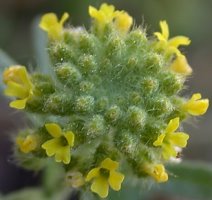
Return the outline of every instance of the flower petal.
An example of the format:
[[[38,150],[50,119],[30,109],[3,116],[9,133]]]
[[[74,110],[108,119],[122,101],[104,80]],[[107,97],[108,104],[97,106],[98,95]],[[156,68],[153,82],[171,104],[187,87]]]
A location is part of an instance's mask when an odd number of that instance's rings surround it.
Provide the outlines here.
[[[69,17],[69,14],[66,12],[65,12],[62,17],[60,21],[60,25],[63,26],[65,22]]]
[[[163,144],[162,149],[163,147],[163,150],[162,155],[165,160],[169,160],[171,156],[172,157],[176,157],[177,155],[177,153],[174,147],[170,144]]]
[[[55,161],[58,162],[63,162],[65,164],[69,164],[71,159],[70,147],[68,146],[60,146],[60,148],[58,148],[55,154]]]
[[[164,132],[163,134],[160,134],[157,139],[153,144],[155,146],[161,146],[165,137],[165,136]]]
[[[171,120],[170,121],[166,129],[166,133],[171,133],[175,131],[175,129],[176,131],[179,126],[179,117],[178,117],[176,118],[175,118]]]
[[[168,40],[169,36],[169,29],[168,25],[166,21],[160,21],[160,25],[162,34],[164,39],[167,40]]]
[[[30,89],[32,86],[32,84],[29,78],[28,72],[27,71],[25,67],[24,66],[20,66],[19,70],[18,71],[18,75],[22,81],[25,86]]]
[[[123,32],[127,32],[130,28],[131,27],[133,22],[133,18],[126,12],[122,11],[116,11],[115,14],[115,23],[118,29]]]
[[[49,157],[55,155],[59,148],[60,149],[62,147],[61,144],[61,142],[59,138],[54,138],[50,140],[49,140],[42,144],[42,148],[46,150],[47,157],[48,155]]]
[[[170,141],[175,145],[182,148],[185,147],[186,147],[187,143],[188,138],[189,140],[189,135],[185,133],[181,132],[177,132],[172,134],[168,137],[170,137]]]
[[[107,3],[105,3],[101,5],[99,10],[98,10],[95,8],[91,6],[89,6],[89,15],[93,18],[98,21],[99,24],[98,25],[102,27],[103,26],[107,23],[113,22],[112,21],[115,16],[115,11],[114,13],[115,8],[114,6],[106,4]]]
[[[177,56],[177,57],[172,64],[171,63],[170,69],[176,72],[181,74],[188,75],[192,73],[192,69],[188,63],[186,57],[183,55],[179,55],[181,56]]]
[[[61,136],[62,135],[62,131],[59,125],[55,123],[47,123],[49,124],[45,124],[45,127],[50,135],[55,138],[57,138]]]
[[[50,27],[51,27],[58,23],[58,19],[56,15],[54,14],[56,13],[48,13],[42,16],[40,24],[39,23],[40,28],[46,31],[48,31]]]
[[[196,93],[192,95],[191,100],[195,101],[201,99],[202,97],[203,96],[199,93]]]
[[[209,106],[209,100],[207,99],[201,99],[201,94],[199,93],[195,93],[197,94],[193,94],[190,100],[184,104],[182,108],[190,114],[195,116],[202,115],[206,112]]]
[[[182,45],[189,45],[191,41],[190,40],[188,37],[182,36],[177,36],[173,38],[168,41],[169,45],[177,48]]]
[[[85,180],[88,181],[89,181],[94,178],[99,176],[99,169],[101,168],[97,167],[99,168],[93,168],[92,171],[91,169],[87,175]]]
[[[105,3],[103,3],[100,8],[100,11],[107,17],[109,22],[113,19],[114,15],[115,7],[113,5],[109,5]]]
[[[5,89],[4,93],[5,95],[19,98],[25,98],[29,95],[26,89],[21,85],[12,81],[8,81],[7,84],[8,87]]]
[[[100,167],[110,170],[114,170],[118,168],[119,164],[119,163],[110,159],[111,158],[106,158],[106,159],[102,161]]]
[[[198,102],[196,102],[196,105],[190,106],[189,113],[195,116],[197,116],[205,114],[209,106],[209,100],[207,99],[201,99],[203,100],[198,100]]]
[[[108,196],[109,185],[108,184],[107,179],[101,178],[103,177],[100,177],[96,178],[93,182],[91,186],[91,190],[96,193],[102,198],[104,198]]]
[[[88,8],[88,12],[91,17],[96,18],[96,17],[98,13],[97,9],[92,6],[89,6]]]
[[[109,181],[108,179],[110,185],[113,190],[117,191],[121,189],[121,183],[122,183],[124,179],[124,175],[120,173],[116,172],[114,170],[110,171]]]
[[[71,146],[71,148],[74,144],[74,139],[75,137],[73,132],[69,131],[67,132],[66,133],[65,131],[64,136],[68,142],[69,146]]]
[[[17,100],[10,102],[9,106],[12,108],[20,109],[24,109],[26,105],[26,103],[28,99],[29,98],[24,98],[26,99],[18,100]]]

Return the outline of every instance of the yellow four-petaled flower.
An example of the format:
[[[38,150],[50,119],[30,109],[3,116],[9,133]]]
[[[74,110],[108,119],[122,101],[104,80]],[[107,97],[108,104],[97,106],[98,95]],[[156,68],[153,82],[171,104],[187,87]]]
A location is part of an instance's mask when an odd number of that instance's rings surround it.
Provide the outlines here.
[[[194,94],[193,94],[191,98],[184,104],[183,103],[182,109],[189,113],[190,114],[195,116],[202,115],[206,112],[209,106],[209,100],[207,99],[201,99],[201,95],[200,93],[196,93]]]
[[[70,162],[71,158],[71,147],[73,147],[74,143],[74,136],[73,132],[69,131],[63,132],[62,131],[59,125],[55,123],[47,123],[49,124],[45,124],[45,128],[46,128],[48,132],[48,133],[54,138],[47,141],[43,144],[42,143],[42,148],[46,150],[46,153],[49,157],[55,155],[55,161],[58,162],[62,162],[66,164],[67,164]]]
[[[37,145],[38,145],[38,141],[37,136],[33,135],[29,135],[25,137],[22,137],[20,136],[16,138],[16,143],[21,151],[21,152],[26,153],[28,153],[36,149]]]
[[[174,132],[178,129],[179,125],[179,118],[175,118],[171,120],[170,121],[164,133],[160,134],[157,139],[153,144],[154,146],[163,148],[162,149],[162,155],[165,160],[167,160],[171,157],[175,157],[177,156],[177,152],[175,148],[176,147],[182,147],[180,148],[186,147],[187,143],[188,138],[189,140],[189,135],[183,132]]]
[[[32,88],[33,90],[33,86],[29,76],[24,66],[14,65],[16,66],[12,66],[5,70],[3,74],[3,80],[7,87],[4,91],[4,94],[8,96],[15,97],[18,99],[16,100],[15,100],[10,103],[10,107],[18,109],[24,109],[28,100],[32,95],[33,93]]]
[[[160,164],[149,164],[151,165],[147,165],[144,170],[144,171],[152,177],[158,182],[160,183],[165,182],[168,180],[168,174],[166,173],[164,165]]]
[[[104,198],[108,196],[109,185],[113,190],[117,191],[121,189],[121,183],[122,183],[124,179],[124,175],[120,173],[115,171],[118,168],[119,164],[118,162],[114,161],[109,158],[106,158],[106,159],[102,161],[99,167],[95,168],[92,169],[88,174],[86,178],[86,182],[87,181],[93,180],[91,187],[91,190],[96,193],[102,198]]]
[[[182,36],[177,36],[170,39],[169,38],[169,29],[168,25],[166,21],[160,21],[161,34],[160,32],[155,32],[154,34],[157,38],[160,41],[157,43],[157,47],[162,49],[169,54],[173,54],[174,53],[178,56],[182,55],[178,48],[179,46],[184,45],[189,45],[190,43],[190,41],[188,37]]]
[[[104,28],[105,25],[111,23],[115,22],[114,23],[117,29],[123,32],[127,32],[130,28],[133,22],[133,20],[132,18],[127,12],[123,11],[116,11],[114,6],[113,5],[109,5],[105,3],[101,5],[99,10],[98,10],[92,6],[89,6],[89,15],[96,20],[97,23],[100,29]]]
[[[58,19],[55,13],[48,13],[42,16],[40,24],[39,23],[40,28],[47,32],[50,39],[55,40],[57,40],[61,38],[63,30],[63,26],[65,22],[69,17],[69,15],[68,13],[64,13],[60,21],[59,19]]]
[[[115,16],[115,7],[113,5],[109,5],[105,3],[103,3],[100,7],[100,9],[98,10],[92,6],[89,6],[89,15],[93,18],[100,24],[104,24],[111,23],[113,20]]]

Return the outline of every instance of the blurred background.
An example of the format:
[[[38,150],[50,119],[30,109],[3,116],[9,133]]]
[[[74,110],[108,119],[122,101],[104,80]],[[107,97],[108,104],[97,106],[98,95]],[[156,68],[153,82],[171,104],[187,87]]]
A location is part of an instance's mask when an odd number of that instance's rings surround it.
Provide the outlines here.
[[[183,93],[189,96],[195,92],[201,92],[203,96],[209,98],[212,102],[212,1],[210,0],[113,0],[105,0],[104,2],[114,4],[116,8],[120,10],[124,9],[134,18],[137,24],[142,24],[147,27],[147,31],[151,33],[159,30],[159,21],[163,19],[167,20],[171,31],[171,37],[177,35],[184,35],[190,37],[192,43],[184,51],[194,72],[187,82],[187,90]],[[69,12],[71,16],[70,20],[72,25],[77,26],[84,25],[86,28],[90,22],[87,11],[89,4],[98,7],[104,1],[98,0],[4,0],[0,0],[0,48],[10,56],[12,59],[5,57],[11,62],[27,66],[30,68],[45,64],[35,58],[41,58],[43,53],[35,49],[41,44],[37,44],[35,34],[37,30],[37,25],[40,15],[46,12],[54,12],[60,15],[65,11]],[[23,127],[26,123],[21,113],[8,108],[8,100],[1,95],[0,134],[0,193],[6,194],[24,187],[39,184],[40,180],[38,175],[34,173],[25,171],[15,166],[12,157],[11,136],[19,127]],[[198,122],[185,124],[184,129],[191,135],[188,146],[183,153],[184,160],[189,160],[212,163],[212,108],[211,106],[205,116],[198,118]],[[189,199],[189,197],[184,197],[179,193],[170,196],[167,188],[161,192],[160,189],[144,198],[150,200],[169,199],[180,200]],[[208,199],[212,199],[211,195]]]

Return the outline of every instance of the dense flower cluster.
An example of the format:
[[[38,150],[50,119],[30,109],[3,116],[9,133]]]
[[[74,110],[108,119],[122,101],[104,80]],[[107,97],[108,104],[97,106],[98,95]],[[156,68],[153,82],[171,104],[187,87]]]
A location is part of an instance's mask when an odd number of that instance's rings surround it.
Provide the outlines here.
[[[132,29],[133,19],[126,11],[116,11],[113,5],[102,4],[99,10],[91,6],[89,8],[89,13],[92,19],[92,24],[90,30],[70,28],[64,28],[64,24],[70,15],[65,12],[60,21],[54,13],[45,14],[41,19],[40,28],[47,32],[49,40],[48,49],[51,60],[54,76],[36,73],[29,74],[24,66],[12,66],[5,70],[3,77],[4,83],[6,84],[5,95],[14,97],[9,107],[25,110],[38,118],[40,122],[35,124],[33,130],[20,132],[16,138],[17,154],[30,154],[41,161],[53,156],[55,161],[62,164],[67,175],[67,182],[74,187],[90,188],[92,192],[96,193],[102,198],[108,197],[109,187],[116,191],[120,190],[125,177],[132,173],[140,179],[153,179],[157,182],[164,182],[168,180],[168,174],[165,169],[164,164],[179,154],[178,147],[182,148],[186,147],[189,135],[183,132],[176,132],[182,122],[192,116],[202,115],[207,111],[209,104],[208,99],[201,99],[201,94],[196,93],[189,99],[180,96],[185,80],[193,72],[184,54],[180,51],[179,46],[184,45],[189,45],[190,41],[187,37],[179,36],[169,39],[169,29],[165,20],[160,22],[161,32],[154,33],[155,39],[148,39],[144,30],[140,27]],[[127,165],[126,170],[123,165]]]

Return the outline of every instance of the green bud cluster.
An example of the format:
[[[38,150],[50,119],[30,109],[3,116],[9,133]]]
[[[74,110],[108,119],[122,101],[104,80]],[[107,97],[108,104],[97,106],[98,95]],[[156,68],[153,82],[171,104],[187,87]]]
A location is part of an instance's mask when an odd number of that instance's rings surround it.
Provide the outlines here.
[[[30,76],[31,85],[27,85],[30,91],[27,97],[25,110],[37,119],[33,130],[20,132],[17,142],[21,151],[16,150],[16,156],[20,164],[31,169],[45,166],[46,158],[54,155],[57,162],[64,162],[64,171],[81,173],[84,178],[94,168],[100,166],[105,162],[122,162],[128,165],[125,175],[132,173],[139,178],[151,176],[159,182],[167,181],[168,177],[164,170],[163,164],[167,159],[163,158],[162,146],[158,145],[163,134],[175,131],[183,120],[188,117],[188,113],[194,115],[202,115],[207,109],[209,100],[201,100],[196,103],[192,98],[191,106],[185,109],[186,100],[178,94],[184,87],[186,75],[170,68],[176,56],[173,52],[171,56],[159,48],[155,40],[147,38],[145,30],[141,27],[135,27],[131,30],[125,23],[121,29],[128,27],[128,31],[120,31],[113,21],[106,23],[102,27],[94,22],[88,31],[83,28],[70,28],[57,30],[62,33],[53,35],[48,44],[48,51],[51,62],[51,75],[35,73]],[[71,162],[69,152],[65,152],[68,156],[61,155],[57,150],[60,146],[71,150]],[[102,167],[99,171],[100,175],[108,178],[110,170]],[[14,68],[5,73],[5,83],[10,75],[21,68]],[[186,133],[179,133],[184,145],[180,146],[185,147],[188,137]],[[120,18],[125,17],[129,24],[132,23],[126,13],[119,12]],[[52,142],[52,138],[57,138],[57,144],[53,144],[49,149],[48,145]],[[200,94],[193,95],[197,100],[201,98]],[[77,180],[74,185],[85,182]],[[172,146],[168,146],[169,150],[173,152]],[[180,54],[179,59],[184,59],[183,55]],[[119,184],[124,180],[120,177]],[[175,47],[176,52],[180,51]],[[197,109],[192,105],[197,105]],[[19,104],[18,108],[22,108]]]
[[[70,127],[76,135],[78,141],[77,144],[82,146],[89,143],[97,143],[92,148],[93,155],[89,156],[92,164],[99,155],[98,146],[107,144],[108,149],[112,149],[120,156],[124,156],[133,165],[139,165],[140,159],[145,160],[144,153],[148,159],[150,159],[146,152],[152,152],[150,154],[157,154],[158,149],[153,147],[153,143],[157,138],[159,134],[163,132],[166,125],[176,114],[180,116],[179,104],[176,104],[179,98],[178,93],[183,87],[184,77],[174,72],[166,67],[171,63],[166,57],[159,53],[153,47],[151,41],[147,39],[145,31],[139,27],[126,34],[118,34],[114,27],[109,27],[112,31],[105,33],[104,37],[93,32],[82,29],[77,30],[73,28],[66,29],[62,40],[50,42],[48,48],[52,63],[52,69],[55,74],[55,78],[48,77],[48,75],[36,74],[32,74],[32,79],[36,93],[27,104],[27,109],[29,112],[38,113],[45,115],[53,115],[58,123],[64,128]],[[59,120],[61,115],[64,119],[64,123]],[[84,151],[90,151],[85,147]],[[107,154],[107,150],[105,150],[105,157]],[[132,170],[136,169],[132,166]]]

